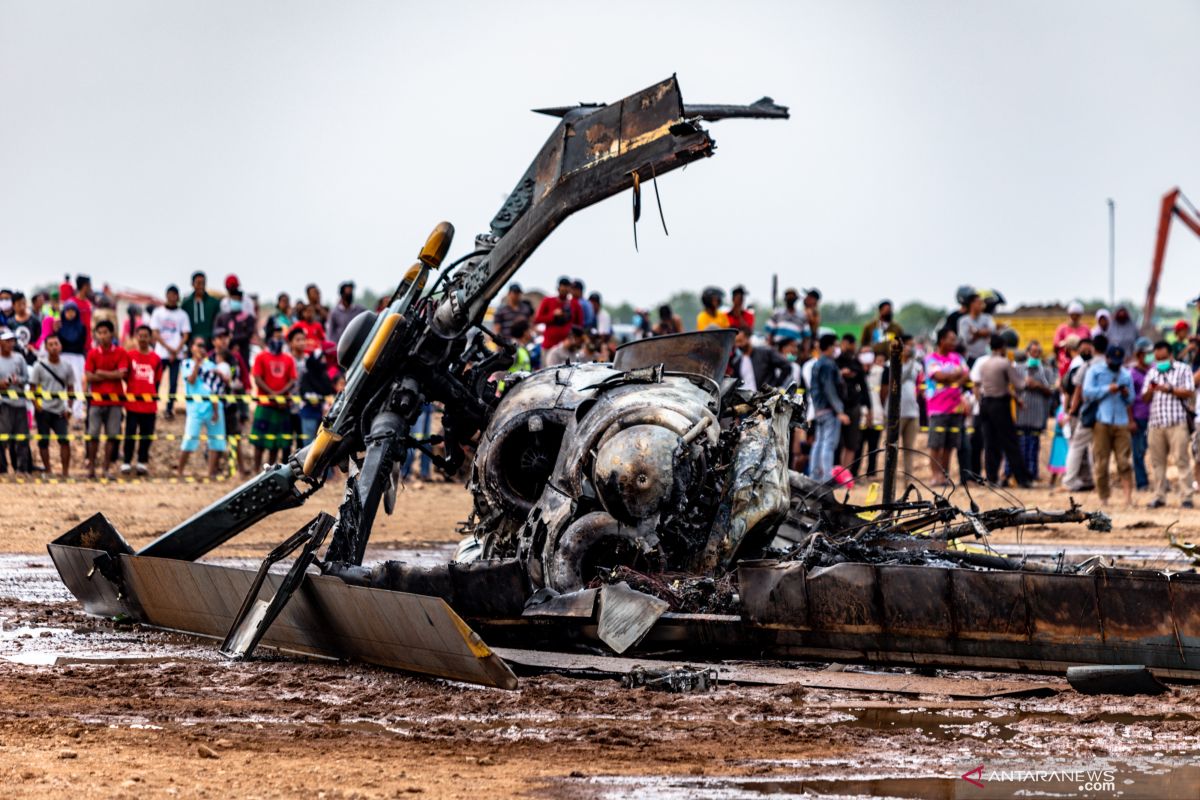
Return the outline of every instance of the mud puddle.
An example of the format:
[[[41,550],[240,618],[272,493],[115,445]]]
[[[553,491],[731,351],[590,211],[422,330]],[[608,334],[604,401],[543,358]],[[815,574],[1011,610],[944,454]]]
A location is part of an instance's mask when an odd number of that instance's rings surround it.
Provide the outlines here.
[[[895,774],[809,777],[768,775],[743,777],[705,776],[664,777],[644,776],[601,776],[563,781],[571,796],[606,800],[636,796],[656,800],[684,800],[701,796],[713,800],[759,800],[763,798],[932,798],[940,800],[997,800],[1018,797],[1071,798],[1121,798],[1125,800],[1194,800],[1200,792],[1200,766],[1182,765],[1173,767],[1123,762],[1101,762],[1082,765],[1056,764],[1043,767],[1028,763],[1005,765],[978,764],[959,776],[940,775],[917,776]]]

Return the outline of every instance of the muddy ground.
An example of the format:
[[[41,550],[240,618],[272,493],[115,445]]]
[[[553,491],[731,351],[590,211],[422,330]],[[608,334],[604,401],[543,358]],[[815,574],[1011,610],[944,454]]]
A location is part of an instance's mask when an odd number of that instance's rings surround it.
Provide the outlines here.
[[[58,582],[44,550],[49,538],[101,509],[136,548],[228,490],[232,484],[124,483],[18,484],[0,481],[3,517],[0,576],[0,759],[5,797],[194,797],[652,797],[867,796],[989,798],[1051,792],[1055,796],[1200,797],[1200,687],[1177,686],[1158,698],[1085,697],[1051,677],[1062,690],[1053,697],[972,701],[788,687],[721,686],[706,695],[673,695],[621,688],[619,682],[553,675],[523,676],[517,692],[476,688],[355,665],[285,658],[231,664],[216,656],[214,643],[84,616]],[[1033,552],[1106,552],[1173,569],[1187,568],[1165,545],[1164,529],[1200,540],[1200,513],[1139,508],[1114,510],[1115,532],[1101,535],[1077,526],[997,534],[996,546]],[[433,483],[403,492],[396,517],[382,517],[372,541],[376,551],[447,551],[470,504],[461,486]],[[277,515],[214,553],[214,557],[257,557],[320,510],[335,511],[339,492],[327,489],[302,508]],[[1018,494],[1030,505],[1061,507],[1066,497],[1037,490]],[[48,664],[56,655],[85,660],[122,657],[131,663]],[[982,766],[982,789],[958,776]],[[960,674],[964,680],[987,680],[988,674]]]

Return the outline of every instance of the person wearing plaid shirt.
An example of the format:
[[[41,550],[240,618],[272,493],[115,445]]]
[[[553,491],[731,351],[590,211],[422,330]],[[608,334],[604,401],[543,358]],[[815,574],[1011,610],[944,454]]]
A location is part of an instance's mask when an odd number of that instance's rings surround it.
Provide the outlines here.
[[[1172,457],[1179,473],[1178,484],[1181,506],[1185,508],[1193,508],[1192,472],[1191,468],[1189,418],[1193,412],[1187,404],[1194,394],[1194,378],[1191,370],[1186,364],[1172,359],[1170,344],[1160,340],[1154,347],[1156,365],[1146,376],[1143,386],[1143,397],[1150,401],[1150,413],[1148,429],[1148,447],[1154,478],[1155,497],[1150,504],[1151,508],[1164,507],[1170,487],[1167,471],[1168,455]]]

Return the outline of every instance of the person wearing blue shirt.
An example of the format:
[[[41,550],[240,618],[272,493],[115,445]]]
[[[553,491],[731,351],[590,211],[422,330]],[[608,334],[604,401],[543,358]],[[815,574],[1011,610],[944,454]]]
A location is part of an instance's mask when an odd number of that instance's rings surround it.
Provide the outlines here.
[[[1101,503],[1106,506],[1110,497],[1109,466],[1110,455],[1115,459],[1118,477],[1121,482],[1127,506],[1132,506],[1131,410],[1134,394],[1131,372],[1123,366],[1125,350],[1116,344],[1107,348],[1105,364],[1096,364],[1087,372],[1082,391],[1084,403],[1096,404],[1095,423],[1093,429],[1093,454],[1095,483]]]

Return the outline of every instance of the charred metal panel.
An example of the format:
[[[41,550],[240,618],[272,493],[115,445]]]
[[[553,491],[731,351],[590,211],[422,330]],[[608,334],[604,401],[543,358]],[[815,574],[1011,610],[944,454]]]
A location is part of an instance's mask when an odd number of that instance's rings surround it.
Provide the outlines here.
[[[1099,616],[1094,577],[1090,575],[1066,575],[1023,573],[1022,577],[1031,619],[1030,639],[1043,643],[1063,643],[1097,645],[1102,644],[1104,639]]]
[[[955,634],[959,639],[1026,640],[1029,635],[1029,620],[1021,573],[951,570],[951,604],[957,624]]]
[[[931,570],[920,567],[897,566],[880,569],[878,576],[884,629],[894,636],[930,637],[935,639],[953,637],[953,616],[950,605],[952,572],[948,570]]]
[[[349,658],[402,670],[502,688],[516,688],[516,679],[508,668],[441,598],[354,586],[332,577],[309,575],[262,638],[262,644],[282,650],[338,658]],[[148,625],[221,639],[226,635],[253,580],[254,571],[169,559],[121,555],[117,560],[127,593],[116,601],[109,581],[98,574],[86,577],[97,551],[51,544],[51,554],[66,584],[90,612],[109,614],[123,612]],[[263,589],[274,593],[284,575],[268,574]]]
[[[729,362],[737,332],[730,329],[722,329],[657,336],[629,342],[617,348],[613,361],[613,367],[618,370],[626,371],[663,364],[667,370],[701,375],[719,382]]]
[[[827,568],[815,569],[807,575],[808,625],[811,630],[835,633],[879,634],[884,632],[882,614],[876,602],[877,585],[875,565],[847,563]],[[766,609],[761,609],[758,615],[776,623],[784,621]]]

